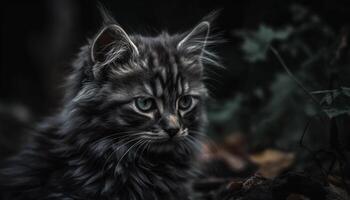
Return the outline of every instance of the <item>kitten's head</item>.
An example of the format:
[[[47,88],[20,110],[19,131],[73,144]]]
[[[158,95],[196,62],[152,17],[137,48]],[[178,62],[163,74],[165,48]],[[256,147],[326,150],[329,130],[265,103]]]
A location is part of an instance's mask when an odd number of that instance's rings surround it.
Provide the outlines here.
[[[213,56],[206,49],[210,27],[209,22],[203,21],[190,31],[183,34],[170,35],[166,33],[153,37],[147,37],[139,35],[129,35],[117,24],[106,25],[97,35],[89,46],[90,59],[87,65],[82,70],[86,77],[81,82],[79,91],[73,101],[84,108],[98,125],[93,126],[103,126],[108,132],[95,134],[101,134],[100,139],[105,137],[119,145],[126,145],[130,148],[141,149],[153,153],[188,153],[193,150],[196,143],[205,119],[205,114],[203,110],[203,102],[208,93],[203,82],[203,64],[207,61],[213,61],[210,56]]]

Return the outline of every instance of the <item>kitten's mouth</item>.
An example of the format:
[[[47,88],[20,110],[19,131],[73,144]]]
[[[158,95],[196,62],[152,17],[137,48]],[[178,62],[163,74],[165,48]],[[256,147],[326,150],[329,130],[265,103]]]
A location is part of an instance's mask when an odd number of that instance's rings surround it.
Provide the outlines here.
[[[164,135],[163,133],[161,137],[159,137],[155,138],[153,142],[159,144],[167,144],[176,142],[186,139],[184,138],[188,135],[187,130],[185,133],[183,130],[183,133],[180,133],[176,135],[172,136],[167,135],[166,132]]]
[[[162,130],[155,132],[147,132],[147,134],[145,134],[143,138],[146,139],[150,142],[157,146],[171,146],[176,145],[176,143],[180,142],[184,140],[185,140],[189,133],[187,128],[180,130],[177,134],[173,135],[171,135]]]
[[[189,141],[188,137],[189,135],[188,130],[185,130],[187,131],[177,134],[176,136],[170,137],[164,132],[158,132],[157,135],[159,137],[154,137],[150,142],[151,144],[148,152],[152,155],[172,155],[180,152],[183,153],[189,151],[190,151],[192,143],[189,144],[188,139]],[[187,145],[184,144],[187,143]]]
[[[160,139],[152,142],[153,144],[151,148],[151,152],[154,153],[159,153],[161,154],[174,152],[174,151],[179,144],[182,139],[183,138],[163,138],[165,139]]]
[[[184,138],[184,136],[178,136],[174,137],[164,137],[156,139],[155,139],[154,143],[155,141],[155,143],[164,144],[172,143],[183,140]]]
[[[167,136],[165,138],[166,141],[171,142],[183,140],[188,134],[188,129],[187,128],[179,130],[179,132],[175,134],[166,134]]]

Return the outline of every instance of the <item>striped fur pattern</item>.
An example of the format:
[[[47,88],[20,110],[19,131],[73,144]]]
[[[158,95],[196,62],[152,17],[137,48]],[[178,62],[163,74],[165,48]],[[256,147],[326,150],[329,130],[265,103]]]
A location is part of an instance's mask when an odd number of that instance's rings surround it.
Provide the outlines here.
[[[42,123],[32,138],[20,153],[3,164],[0,173],[0,199],[23,200],[46,200],[50,199],[73,200],[138,200],[155,200],[190,199],[189,183],[194,174],[194,161],[199,148],[199,141],[205,119],[203,104],[208,93],[203,82],[203,66],[207,61],[215,65],[215,56],[207,51],[206,45],[211,44],[209,40],[209,22],[201,22],[193,30],[183,34],[170,35],[166,32],[154,37],[135,35],[129,35],[117,24],[109,21],[89,44],[84,46],[73,64],[74,70],[67,82],[67,90],[64,106],[58,114]]]

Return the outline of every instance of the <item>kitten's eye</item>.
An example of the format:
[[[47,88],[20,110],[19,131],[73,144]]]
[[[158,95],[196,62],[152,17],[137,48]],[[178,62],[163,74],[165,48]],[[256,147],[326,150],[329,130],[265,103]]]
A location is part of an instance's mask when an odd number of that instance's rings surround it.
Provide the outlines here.
[[[139,97],[135,99],[135,104],[138,109],[143,112],[148,112],[153,109],[155,108],[155,103],[154,99],[145,97]]]
[[[189,95],[184,96],[180,97],[180,99],[178,101],[178,105],[179,109],[186,110],[190,108],[191,108],[191,107],[193,103],[193,97]]]

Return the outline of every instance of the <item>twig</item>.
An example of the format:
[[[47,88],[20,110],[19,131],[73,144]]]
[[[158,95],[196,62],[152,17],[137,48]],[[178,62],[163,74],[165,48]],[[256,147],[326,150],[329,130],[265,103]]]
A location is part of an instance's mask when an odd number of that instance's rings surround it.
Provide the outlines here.
[[[315,154],[315,152],[305,145],[303,144],[304,138],[307,133],[312,122],[312,119],[314,118],[309,119],[309,120],[304,128],[302,135],[299,142],[299,145],[307,151],[312,157],[317,166],[320,168],[321,172],[322,173],[325,178],[327,174],[325,171],[324,167],[323,167],[321,162],[319,160]]]
[[[316,104],[323,112],[323,110],[319,102],[312,94],[312,93],[307,90],[303,85],[293,74],[289,69],[282,58],[278,52],[274,47],[270,46],[270,49],[274,54],[284,69],[288,74],[294,81],[304,92],[304,93],[308,95],[315,105]]]

